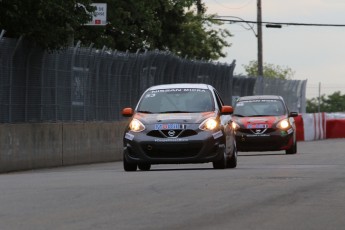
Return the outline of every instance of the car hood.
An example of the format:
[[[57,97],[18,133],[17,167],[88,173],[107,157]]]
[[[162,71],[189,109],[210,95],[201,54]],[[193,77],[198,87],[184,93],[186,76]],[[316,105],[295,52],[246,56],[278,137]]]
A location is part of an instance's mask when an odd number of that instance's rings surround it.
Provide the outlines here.
[[[283,116],[269,116],[251,117],[239,117],[233,116],[232,119],[235,122],[239,125],[241,126],[248,127],[257,127],[254,125],[265,125],[266,128],[270,128],[276,124],[278,122],[287,117],[286,115],[281,115]]]
[[[171,122],[182,123],[200,123],[206,119],[210,117],[214,117],[218,114],[215,112],[204,112],[202,113],[173,113],[155,114],[137,113],[134,115],[134,119],[135,118],[146,124],[163,123]]]

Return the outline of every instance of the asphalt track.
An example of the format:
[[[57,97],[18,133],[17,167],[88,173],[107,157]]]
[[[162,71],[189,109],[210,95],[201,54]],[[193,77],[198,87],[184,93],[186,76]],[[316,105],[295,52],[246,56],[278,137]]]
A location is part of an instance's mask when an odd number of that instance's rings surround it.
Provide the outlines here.
[[[28,171],[4,174],[0,175],[0,230],[32,230],[49,229],[84,230],[91,229],[145,229],[149,230],[160,229],[198,230],[209,229],[227,229],[302,230],[311,229],[316,230],[345,229],[345,139],[330,139],[320,141],[298,142],[298,153],[294,155],[286,155],[282,152],[240,153],[237,169],[215,170],[211,164],[165,165],[154,165],[151,171],[123,172],[122,162],[118,162]]]

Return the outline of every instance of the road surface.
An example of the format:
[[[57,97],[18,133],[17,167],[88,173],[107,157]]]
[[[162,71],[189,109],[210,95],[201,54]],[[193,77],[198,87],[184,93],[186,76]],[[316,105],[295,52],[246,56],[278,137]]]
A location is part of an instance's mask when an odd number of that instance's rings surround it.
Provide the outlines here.
[[[298,155],[285,155],[284,152],[239,153],[237,169],[215,170],[211,164],[165,165],[154,165],[150,171],[123,172],[122,162],[118,162],[28,171],[4,174],[0,175],[0,230],[26,230],[55,229],[77,230],[112,229],[126,230],[141,229],[145,230],[168,229],[190,230],[223,229],[239,230],[258,229],[271,230],[345,229],[345,139],[333,139],[310,142],[298,142]]]

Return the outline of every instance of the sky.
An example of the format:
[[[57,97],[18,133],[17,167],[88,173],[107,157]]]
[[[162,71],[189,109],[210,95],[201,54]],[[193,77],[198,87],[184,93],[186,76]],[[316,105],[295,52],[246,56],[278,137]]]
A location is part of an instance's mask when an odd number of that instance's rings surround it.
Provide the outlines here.
[[[282,26],[282,28],[270,28],[262,27],[263,43],[263,62],[290,68],[294,71],[293,80],[307,80],[307,90],[306,95],[307,99],[316,98],[321,94],[330,95],[337,91],[345,95],[345,0],[261,0],[263,22],[305,23],[312,24],[340,24],[344,27],[305,26]],[[242,65],[248,65],[250,61],[257,60],[257,38],[252,30],[248,30],[248,25],[245,23],[226,23],[221,27],[228,29],[233,36],[228,39],[232,46],[223,50],[228,54],[225,58],[218,59],[221,63],[230,63],[234,60],[236,60],[235,74],[246,74]],[[207,14],[216,14],[219,16],[231,16],[238,17],[247,21],[257,21],[257,0],[203,0],[207,9]],[[255,33],[257,30],[253,24]]]

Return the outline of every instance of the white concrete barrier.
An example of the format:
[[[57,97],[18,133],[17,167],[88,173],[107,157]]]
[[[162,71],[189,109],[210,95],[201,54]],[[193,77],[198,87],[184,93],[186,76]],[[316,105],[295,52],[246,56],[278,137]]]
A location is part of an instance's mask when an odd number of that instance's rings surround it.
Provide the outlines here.
[[[326,124],[325,113],[304,113],[303,115],[302,113],[304,132],[304,140],[306,141],[317,140],[326,139]]]

